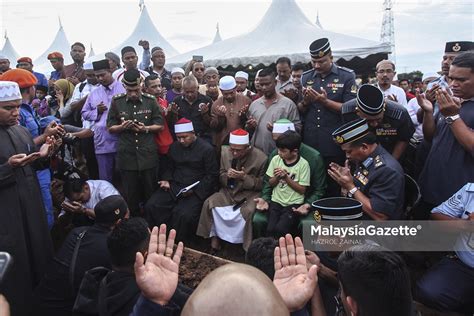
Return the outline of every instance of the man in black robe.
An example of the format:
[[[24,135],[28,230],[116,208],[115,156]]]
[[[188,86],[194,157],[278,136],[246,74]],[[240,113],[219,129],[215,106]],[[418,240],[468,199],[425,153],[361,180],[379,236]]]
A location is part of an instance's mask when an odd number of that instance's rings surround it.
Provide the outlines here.
[[[19,111],[22,97],[17,82],[3,81],[0,76],[0,200],[2,204],[0,208],[0,251],[9,252],[13,259],[13,265],[0,284],[0,291],[10,303],[12,315],[30,315],[32,289],[37,285],[45,270],[48,263],[52,257],[53,251],[52,243],[49,233],[39,183],[34,169],[49,153],[53,140],[48,138],[45,144],[37,151],[31,135],[27,129],[18,125]]]
[[[210,144],[195,135],[192,122],[182,117],[175,125],[176,142],[171,145],[168,154],[170,164],[159,183],[160,187],[150,198],[145,207],[147,221],[151,227],[166,223],[177,231],[176,240],[183,240],[195,235],[203,203],[210,195],[216,191],[219,173],[217,159],[214,149]]]

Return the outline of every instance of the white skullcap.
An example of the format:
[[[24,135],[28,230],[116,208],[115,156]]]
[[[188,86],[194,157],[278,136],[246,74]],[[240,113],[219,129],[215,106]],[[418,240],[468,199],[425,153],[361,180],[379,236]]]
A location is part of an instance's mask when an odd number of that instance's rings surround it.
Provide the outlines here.
[[[423,82],[428,79],[431,78],[437,78],[440,76],[436,73],[432,72],[433,73],[428,73],[424,74],[422,78],[422,82]]]
[[[231,90],[235,88],[236,87],[236,83],[235,79],[231,76],[225,76],[221,78],[219,82],[219,88],[224,91]]]
[[[176,73],[180,73],[184,76],[185,75],[185,71],[182,68],[178,67],[174,67],[173,69],[172,67],[171,74],[172,75]]]
[[[175,125],[175,134],[179,133],[194,132],[194,130],[193,125],[191,121],[185,118],[181,118],[180,121],[179,119]]]
[[[18,83],[10,81],[0,81],[0,102],[3,102],[17,100],[21,100],[22,98],[20,91],[20,89]]]
[[[249,75],[247,75],[249,74],[243,71],[238,71],[237,73],[236,71],[235,78],[242,78],[246,80],[248,80]]]
[[[87,62],[83,64],[83,69],[86,70],[93,70],[93,66],[92,62]]]
[[[242,145],[248,145],[249,143],[249,133],[246,131],[242,129],[238,129],[231,132],[229,139],[229,144]]]

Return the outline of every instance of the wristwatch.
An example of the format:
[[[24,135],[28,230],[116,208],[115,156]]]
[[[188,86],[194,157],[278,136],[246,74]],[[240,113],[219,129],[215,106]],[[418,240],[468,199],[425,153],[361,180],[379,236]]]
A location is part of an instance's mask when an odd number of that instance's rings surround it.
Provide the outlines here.
[[[352,188],[352,189],[348,191],[347,196],[351,198],[353,197],[355,193],[359,190],[358,187],[356,187]]]
[[[449,125],[450,125],[456,120],[460,118],[460,115],[459,114],[455,114],[457,115],[449,116],[445,117],[445,122]]]

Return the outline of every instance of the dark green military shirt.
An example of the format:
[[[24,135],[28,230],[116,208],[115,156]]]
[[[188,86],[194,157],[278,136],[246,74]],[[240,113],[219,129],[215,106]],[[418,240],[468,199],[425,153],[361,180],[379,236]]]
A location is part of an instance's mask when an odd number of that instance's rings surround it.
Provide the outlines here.
[[[157,147],[154,139],[155,135],[152,133],[137,133],[131,130],[125,130],[119,136],[116,160],[118,168],[122,170],[137,171],[158,167],[158,156]],[[113,97],[109,111],[107,121],[107,128],[116,125],[120,125],[122,121],[131,120],[135,122],[142,122],[145,126],[156,125],[163,125],[163,120],[155,97],[151,95],[143,93],[140,100],[133,102],[127,98],[126,94],[119,94]]]

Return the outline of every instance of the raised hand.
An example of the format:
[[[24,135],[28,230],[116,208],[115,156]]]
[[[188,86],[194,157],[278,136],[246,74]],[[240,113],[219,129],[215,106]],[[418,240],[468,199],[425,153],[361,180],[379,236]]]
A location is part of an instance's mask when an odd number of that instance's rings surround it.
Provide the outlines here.
[[[432,102],[428,100],[424,94],[420,93],[421,92],[417,89],[415,93],[418,105],[422,108],[421,109],[425,112],[433,113],[433,106]]]
[[[350,170],[349,166],[349,162],[346,160],[345,166],[341,166],[335,163],[331,163],[329,166],[328,174],[330,175],[332,179],[334,179],[342,188],[349,189],[350,186],[353,186],[353,179]]]
[[[436,99],[437,99],[441,114],[442,114],[446,117],[447,116],[452,116],[460,113],[461,103],[459,99],[455,97],[450,95],[448,91],[443,89],[438,89],[436,92]]]
[[[166,235],[166,224],[161,224],[159,229],[154,227],[151,234],[146,261],[143,255],[139,252],[136,253],[136,260],[134,266],[136,281],[138,286],[145,297],[154,302],[161,305],[167,305],[177,288],[178,280],[179,265],[184,247],[180,241],[173,256],[173,249],[176,231],[171,229],[167,240]]]
[[[314,264],[308,269],[306,265],[306,258],[302,241],[298,236],[294,241],[291,235],[287,234],[286,236],[279,239],[279,247],[276,247],[274,253],[274,261],[275,273],[273,283],[279,292],[290,312],[296,311],[302,309],[305,305],[312,297],[317,283],[317,268]]]

